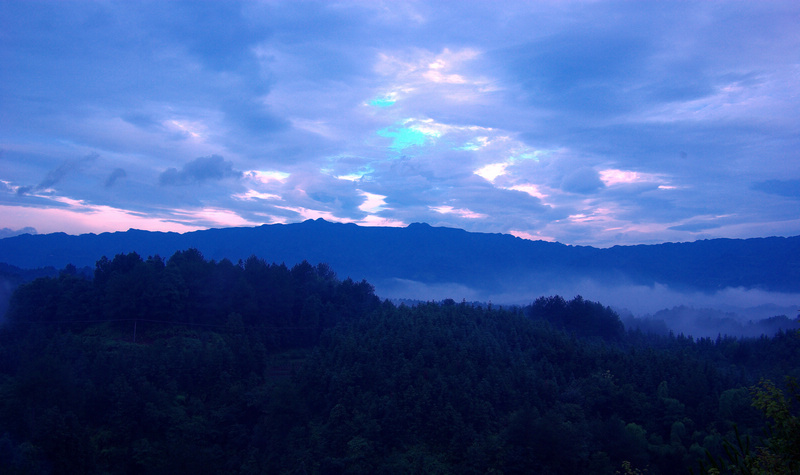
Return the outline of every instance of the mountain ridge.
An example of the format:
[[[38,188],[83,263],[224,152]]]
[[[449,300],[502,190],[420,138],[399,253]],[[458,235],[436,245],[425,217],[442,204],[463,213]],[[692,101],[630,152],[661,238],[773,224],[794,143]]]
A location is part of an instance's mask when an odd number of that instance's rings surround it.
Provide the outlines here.
[[[677,243],[622,245],[605,248],[528,240],[506,234],[469,232],[460,228],[435,227],[425,223],[413,223],[404,228],[364,227],[351,223],[334,223],[319,219],[290,224],[268,224],[255,227],[216,228],[184,233],[132,230],[109,233],[72,235],[61,233],[32,235],[28,234],[0,239],[0,261],[22,268],[54,267],[61,268],[68,264],[93,267],[100,257],[132,252],[145,256],[157,255],[167,258],[180,249],[197,248],[208,259],[237,261],[255,255],[268,261],[290,265],[306,260],[312,263],[326,262],[341,276],[383,285],[405,281],[423,284],[455,284],[496,293],[529,282],[551,282],[555,280],[593,279],[649,286],[663,284],[677,289],[711,292],[726,288],[740,288],[782,292],[800,292],[800,236],[739,239],[724,238]]]

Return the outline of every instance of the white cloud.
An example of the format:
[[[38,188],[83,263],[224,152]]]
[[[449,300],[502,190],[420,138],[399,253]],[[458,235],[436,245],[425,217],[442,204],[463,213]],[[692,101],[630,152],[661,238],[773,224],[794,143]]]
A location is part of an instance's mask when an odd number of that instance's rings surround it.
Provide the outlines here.
[[[653,174],[632,171],[615,169],[606,169],[599,171],[600,178],[606,186],[612,186],[621,184],[644,183],[662,183],[664,180]]]
[[[363,178],[364,174],[360,173],[354,173],[350,174],[342,175],[337,176],[338,179],[355,182]]]
[[[547,195],[541,192],[539,186],[532,184],[518,184],[507,188],[510,190],[521,191],[526,193],[534,197],[541,199],[547,198]]]
[[[456,208],[449,206],[443,205],[445,206],[433,206],[429,207],[431,210],[441,214],[452,214],[463,218],[474,219],[481,219],[489,217],[484,214],[472,211],[473,210],[462,208]]]
[[[359,190],[360,193],[364,196],[365,200],[358,208],[363,211],[371,214],[376,213],[383,210],[386,204],[385,200],[386,196],[371,193]]]
[[[552,237],[543,235],[539,233],[534,233],[523,231],[514,230],[510,230],[509,234],[519,238],[528,240],[541,241],[554,242],[557,240]]]
[[[435,54],[425,50],[418,49],[394,52],[383,52],[379,53],[375,69],[379,74],[392,77],[402,84],[401,88],[407,89],[414,86],[418,87],[427,82],[451,84],[481,84],[486,81],[482,79],[469,79],[459,74],[455,73],[462,64],[475,60],[480,55],[479,51],[469,48],[453,51],[445,47],[440,54]]]
[[[407,223],[389,218],[380,217],[375,215],[369,215],[355,223],[364,226],[394,227],[405,227],[408,225]]]
[[[233,195],[232,198],[240,200],[252,200],[256,199],[263,200],[281,200],[282,198],[278,195],[268,193],[264,193],[253,190],[248,190],[247,192]]]
[[[506,174],[506,168],[510,165],[507,163],[492,163],[484,166],[474,172],[475,174],[480,176],[490,182],[494,182],[497,177],[501,176]]]
[[[277,171],[266,171],[252,170],[250,171],[244,172],[244,177],[245,176],[261,183],[266,184],[277,181],[278,182],[285,182],[286,179],[290,177],[290,173],[283,172]]]

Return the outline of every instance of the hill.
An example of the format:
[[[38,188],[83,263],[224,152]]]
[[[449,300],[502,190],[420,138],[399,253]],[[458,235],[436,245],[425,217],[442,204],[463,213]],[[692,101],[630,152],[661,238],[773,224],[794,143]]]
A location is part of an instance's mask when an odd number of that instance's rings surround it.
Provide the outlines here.
[[[659,284],[681,291],[713,292],[728,288],[755,289],[776,292],[796,292],[800,287],[800,236],[747,239],[721,239],[652,245],[620,246],[604,249],[522,239],[510,235],[479,233],[415,223],[404,228],[362,227],[352,224],[333,223],[318,219],[294,224],[202,230],[183,234],[133,230],[111,233],[75,235],[62,234],[24,235],[0,239],[0,261],[22,268],[62,267],[70,263],[78,267],[91,266],[102,257],[135,251],[144,256],[153,255],[169,256],[180,249],[197,248],[207,259],[239,261],[255,254],[269,261],[293,265],[305,260],[315,264],[324,262],[337,270],[341,276],[369,280],[384,297],[442,298],[448,296],[478,299],[501,295],[525,294],[544,285],[590,279],[604,284],[653,286]],[[436,295],[413,295],[413,288],[431,287]]]
[[[542,297],[526,307],[477,306],[448,299],[409,306],[379,300],[368,281],[340,280],[329,266],[270,264],[254,256],[237,266],[229,260],[209,261],[192,248],[164,260],[131,253],[99,260],[90,279],[70,266],[54,277],[38,278],[16,289],[7,321],[0,330],[0,473],[150,473],[154,474],[355,473],[540,473],[544,474],[683,473],[709,463],[721,473],[799,473],[797,410],[788,401],[797,394],[792,380],[800,374],[800,340],[794,332],[753,339],[705,338],[625,332],[618,315],[610,308],[581,298]],[[749,448],[731,444],[747,439]]]

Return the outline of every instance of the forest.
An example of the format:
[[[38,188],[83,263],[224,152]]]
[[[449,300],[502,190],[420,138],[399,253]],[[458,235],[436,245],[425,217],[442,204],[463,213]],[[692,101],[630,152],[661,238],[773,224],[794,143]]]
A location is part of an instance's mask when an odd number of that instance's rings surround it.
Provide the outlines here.
[[[794,331],[756,338],[694,338],[689,335],[658,335],[625,328],[613,309],[579,297],[532,296],[530,305],[509,307],[444,300],[406,305],[379,299],[369,282],[340,279],[327,264],[274,265],[254,256],[239,262],[208,260],[195,248],[165,258],[128,253],[100,259],[91,274],[67,265],[57,276],[38,278],[15,289],[0,334],[0,473],[13,474],[421,473],[427,474],[532,473],[547,474],[800,473],[800,335]]]

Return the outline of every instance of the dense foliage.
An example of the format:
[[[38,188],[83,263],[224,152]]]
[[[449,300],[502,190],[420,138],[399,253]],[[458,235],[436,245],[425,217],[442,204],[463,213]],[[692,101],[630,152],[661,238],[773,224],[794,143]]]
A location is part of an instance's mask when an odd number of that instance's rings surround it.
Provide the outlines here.
[[[610,473],[621,470],[645,470],[652,474],[686,473],[708,459],[724,469],[726,451],[737,438],[772,449],[771,456],[782,457],[797,439],[797,420],[779,388],[764,382],[760,392],[749,389],[763,379],[782,382],[784,376],[800,376],[800,338],[792,332],[758,339],[666,337],[626,332],[613,310],[580,298],[543,297],[524,308],[501,308],[446,301],[408,306],[379,301],[368,282],[340,281],[326,265],[271,265],[254,257],[240,263],[207,261],[194,249],[164,259],[130,254],[99,260],[91,280],[67,267],[58,277],[38,279],[19,288],[12,299],[8,322],[0,331],[0,472],[11,473]],[[773,436],[761,431],[766,422],[754,403],[772,418]]]

